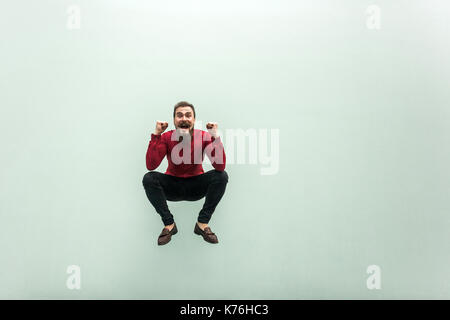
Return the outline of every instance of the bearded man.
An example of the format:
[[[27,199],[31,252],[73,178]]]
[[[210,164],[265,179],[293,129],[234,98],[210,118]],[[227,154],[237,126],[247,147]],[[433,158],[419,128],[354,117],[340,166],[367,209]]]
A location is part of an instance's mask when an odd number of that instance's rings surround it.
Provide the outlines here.
[[[146,155],[146,165],[149,172],[143,176],[143,185],[148,199],[162,219],[164,227],[157,241],[158,245],[167,244],[178,231],[173,216],[168,208],[167,201],[195,201],[205,198],[203,206],[199,213],[194,229],[195,234],[202,236],[204,240],[210,243],[218,243],[217,235],[213,233],[208,224],[215,209],[225,192],[228,181],[228,175],[225,170],[226,157],[221,139],[218,133],[218,123],[209,121],[206,125],[207,131],[194,129],[195,119],[195,110],[193,105],[185,101],[181,101],[174,106],[173,115],[175,129],[164,133],[168,126],[166,121],[157,121],[155,130],[151,136]],[[205,173],[202,166],[205,153],[215,168]],[[165,156],[168,161],[168,167],[165,173],[154,171],[160,164]]]

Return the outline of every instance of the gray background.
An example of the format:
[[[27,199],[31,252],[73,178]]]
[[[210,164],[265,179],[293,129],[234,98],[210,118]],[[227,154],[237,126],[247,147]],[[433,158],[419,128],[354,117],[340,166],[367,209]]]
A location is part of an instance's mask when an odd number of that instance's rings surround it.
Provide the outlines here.
[[[450,298],[449,174],[450,150],[449,106],[450,4],[445,1],[145,1],[129,0],[27,1],[2,1],[0,24],[0,147],[0,298],[15,299],[308,299]],[[280,129],[280,169],[277,175],[260,176],[260,164],[228,164],[226,169],[230,177],[227,190],[210,223],[221,243],[212,246],[193,234],[194,223],[203,202],[170,203],[179,231],[169,244],[160,248],[155,243],[163,224],[147,200],[141,182],[146,170],[145,153],[156,120],[167,120],[173,129],[172,106],[183,99],[196,105],[198,121],[218,121],[220,129]],[[373,264],[381,266],[381,290],[366,289],[366,267]],[[381,8],[381,30],[371,30],[366,27],[366,8],[373,3]],[[67,7],[73,3],[81,7],[81,29],[67,30]],[[66,285],[68,265],[81,266],[81,290],[69,290]],[[166,161],[157,170],[166,170]]]

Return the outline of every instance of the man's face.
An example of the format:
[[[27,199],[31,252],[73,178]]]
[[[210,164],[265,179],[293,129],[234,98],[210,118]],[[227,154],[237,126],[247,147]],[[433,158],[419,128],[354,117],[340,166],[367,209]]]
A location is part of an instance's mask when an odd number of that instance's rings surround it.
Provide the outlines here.
[[[188,106],[184,106],[186,107],[179,107],[176,109],[174,121],[175,128],[182,134],[188,134],[192,132],[194,127],[195,120],[192,108]]]

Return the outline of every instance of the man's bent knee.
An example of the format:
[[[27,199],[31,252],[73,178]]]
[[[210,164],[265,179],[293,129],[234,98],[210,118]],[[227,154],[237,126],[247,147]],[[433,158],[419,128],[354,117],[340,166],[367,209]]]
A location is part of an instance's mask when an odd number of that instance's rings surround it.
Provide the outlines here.
[[[145,174],[142,181],[144,188],[148,187],[149,186],[154,186],[158,184],[158,176],[157,178],[158,172],[152,171],[150,171]]]
[[[214,170],[214,173],[213,180],[216,181],[224,183],[227,183],[228,181],[228,175],[226,171],[222,171]]]

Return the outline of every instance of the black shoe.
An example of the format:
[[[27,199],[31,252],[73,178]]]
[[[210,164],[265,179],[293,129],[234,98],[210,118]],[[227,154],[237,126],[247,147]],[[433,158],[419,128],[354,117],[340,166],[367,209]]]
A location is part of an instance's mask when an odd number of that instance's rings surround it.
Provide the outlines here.
[[[171,236],[176,234],[178,231],[175,223],[174,222],[174,227],[169,232],[169,229],[165,227],[163,229],[161,233],[158,238],[158,245],[164,245],[171,241]]]

